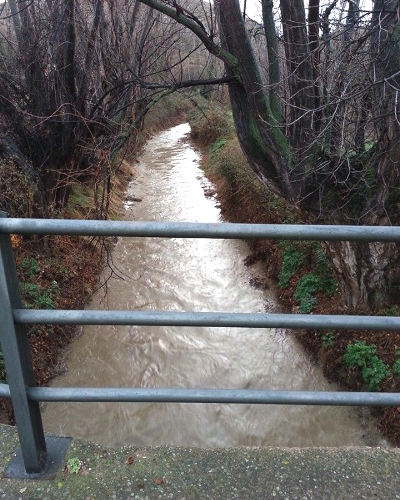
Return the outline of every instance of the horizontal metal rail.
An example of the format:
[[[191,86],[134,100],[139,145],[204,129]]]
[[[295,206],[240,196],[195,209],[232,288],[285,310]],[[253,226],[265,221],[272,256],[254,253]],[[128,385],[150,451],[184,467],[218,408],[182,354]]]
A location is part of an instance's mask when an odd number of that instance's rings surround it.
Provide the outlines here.
[[[298,240],[331,241],[359,241],[370,242],[375,241],[400,242],[400,226],[362,226],[266,224],[210,223],[169,222],[150,222],[89,220],[41,219],[3,218],[0,221],[0,233],[17,234],[65,235],[109,236],[152,237],[179,238],[245,239],[275,239]]]
[[[25,469],[27,473],[40,473],[45,470],[48,457],[39,406],[40,401],[91,402],[186,403],[274,404],[303,405],[374,406],[400,406],[400,393],[275,390],[185,388],[55,387],[34,387],[33,371],[24,324],[136,325],[161,326],[182,326],[311,329],[339,329],[389,331],[400,331],[400,318],[393,316],[309,315],[302,314],[152,311],[45,310],[23,309],[18,292],[18,282],[9,234],[112,236],[178,238],[313,240],[318,241],[400,242],[400,226],[362,226],[299,225],[162,222],[105,221],[101,220],[25,219],[6,218],[4,213],[0,211],[0,333],[9,384],[0,384],[0,396],[11,398],[16,419]]]
[[[194,389],[172,388],[127,388],[111,387],[107,388],[87,387],[28,387],[27,392],[30,400],[40,402],[137,402],[146,403],[150,402],[165,403],[218,403],[241,404],[320,405],[349,406],[400,406],[400,393],[350,392],[328,391],[265,390],[235,389]],[[0,397],[10,397],[9,389],[7,384],[0,384]]]
[[[280,314],[258,313],[193,312],[147,311],[134,311],[70,310],[46,310],[14,309],[14,319],[16,323],[25,324],[67,324],[96,325],[187,326],[230,327],[263,328],[283,328],[300,329],[305,328],[328,329],[385,330],[400,331],[400,318],[393,316],[365,316],[331,315]]]

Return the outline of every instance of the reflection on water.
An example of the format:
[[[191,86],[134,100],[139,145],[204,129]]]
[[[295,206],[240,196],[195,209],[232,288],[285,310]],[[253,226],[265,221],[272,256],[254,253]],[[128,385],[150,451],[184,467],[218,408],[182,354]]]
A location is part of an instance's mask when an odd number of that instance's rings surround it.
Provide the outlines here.
[[[67,372],[53,381],[56,386],[181,387],[214,388],[273,388],[334,390],[289,334],[275,329],[199,328],[165,327],[88,326],[83,329],[83,334],[72,343],[67,359]],[[378,444],[379,438],[368,420],[362,422],[356,410],[349,408],[204,404],[95,403],[53,403],[47,405],[44,414],[45,427],[47,431],[88,439],[112,446],[127,443],[142,445],[167,444],[208,447],[245,445],[316,446]],[[272,310],[276,302],[273,293],[254,289],[249,284],[249,270],[242,264],[247,250],[245,242],[229,240],[136,239],[120,238],[113,252],[113,262],[123,279],[111,277],[107,298],[101,290],[93,299],[90,308],[257,312]],[[208,183],[199,167],[199,155],[187,139],[189,124],[182,124],[158,135],[147,143],[138,166],[138,175],[130,185],[128,194],[139,201],[126,202],[126,219],[141,220],[215,222],[220,220],[220,212],[214,199],[205,197],[204,190]]]

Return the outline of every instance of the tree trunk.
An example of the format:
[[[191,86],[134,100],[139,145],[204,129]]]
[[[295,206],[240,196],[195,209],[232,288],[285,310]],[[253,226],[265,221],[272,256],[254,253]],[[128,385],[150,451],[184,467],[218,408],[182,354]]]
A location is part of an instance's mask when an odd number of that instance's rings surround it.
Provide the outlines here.
[[[278,41],[276,33],[273,11],[273,0],[262,0],[262,9],[264,28],[266,38],[268,57],[269,91],[269,97],[271,109],[277,121],[281,123],[282,117],[282,110],[281,110],[278,98],[278,92],[280,81],[280,73],[278,47]]]
[[[296,200],[297,195],[294,183],[290,182],[288,173],[291,166],[291,148],[273,112],[263,84],[241,13],[238,0],[220,0],[215,2],[220,26],[220,33],[223,47],[236,58],[240,74],[240,82],[229,84],[229,93],[237,135],[242,148],[249,162],[260,181],[274,192],[281,195],[283,194],[292,201]],[[231,67],[225,64],[228,75],[233,75]]]
[[[286,63],[288,75],[287,79],[290,93],[290,116],[289,133],[292,139],[292,143],[296,149],[301,150],[305,144],[309,144],[311,135],[313,113],[317,105],[315,97],[315,83],[314,85],[312,58],[307,35],[304,0],[280,0],[286,59]],[[304,174],[299,170],[298,175]],[[302,162],[299,157],[298,163]]]
[[[396,257],[398,257],[398,249],[396,244],[391,244],[378,242],[368,243],[338,242],[327,243],[338,282],[342,301],[348,308],[368,312],[376,311],[386,307],[390,304],[391,286],[396,276]]]

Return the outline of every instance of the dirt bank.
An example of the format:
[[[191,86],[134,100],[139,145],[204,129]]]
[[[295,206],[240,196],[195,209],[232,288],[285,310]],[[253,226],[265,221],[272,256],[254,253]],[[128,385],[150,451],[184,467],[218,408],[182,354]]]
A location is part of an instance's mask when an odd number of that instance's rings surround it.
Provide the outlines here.
[[[379,332],[359,331],[313,331],[298,331],[293,333],[312,356],[322,365],[324,373],[328,379],[339,384],[343,389],[360,390],[379,390],[389,392],[400,392],[400,378],[396,369],[399,358],[400,332],[383,331]],[[225,220],[232,222],[263,223],[307,223],[306,218],[286,207],[281,201],[258,186],[244,165],[245,161],[235,137],[224,134],[212,141],[200,142],[196,133],[196,142],[203,154],[202,166],[206,174],[215,185],[217,198]],[[305,253],[283,287],[281,282],[286,263],[284,261],[287,247],[276,241],[248,241],[250,252],[245,263],[250,266],[261,261],[265,267],[265,275],[281,284],[279,298],[283,308],[287,311],[327,314],[357,314],[357,312],[342,308],[338,292],[327,294],[317,289],[312,299],[310,310],[302,311],[302,302],[295,298],[299,282],[303,276],[310,276],[316,269],[315,247],[305,245],[300,251]],[[400,408],[379,408],[371,410],[377,418],[377,427],[396,446],[400,446]],[[361,349],[354,356],[361,356],[360,364],[356,366],[357,357],[352,366],[345,365],[343,358],[350,344]],[[379,314],[398,315],[398,309],[395,305],[391,310],[376,312]],[[365,362],[368,372],[367,376],[362,370],[361,364]],[[256,282],[256,286],[263,286],[263,282]]]

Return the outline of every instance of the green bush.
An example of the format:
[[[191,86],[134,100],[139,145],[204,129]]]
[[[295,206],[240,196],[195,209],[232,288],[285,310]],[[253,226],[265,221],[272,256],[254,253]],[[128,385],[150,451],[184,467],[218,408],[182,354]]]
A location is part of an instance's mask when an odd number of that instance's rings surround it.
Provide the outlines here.
[[[312,309],[316,302],[316,298],[312,296],[307,296],[300,301],[299,308],[299,312],[302,314],[309,314],[312,310]]]
[[[398,376],[400,376],[400,358],[398,358],[394,363],[392,369],[394,374]]]
[[[304,274],[298,281],[294,294],[294,298],[299,304],[299,311],[302,313],[307,313],[311,312],[312,308],[316,301],[314,296],[318,292],[323,292],[328,295],[333,295],[337,289],[337,283],[333,278],[331,270],[324,254],[317,251],[317,255],[315,249],[313,253],[315,265],[314,270],[315,271]]]
[[[28,282],[26,283],[20,283],[20,288],[25,308],[53,309],[54,305],[54,300],[58,297],[59,293],[59,286],[56,281],[52,281],[48,288],[42,290],[37,284]]]
[[[31,257],[27,258],[23,258],[20,264],[21,269],[23,274],[26,278],[30,278],[35,275],[39,273],[40,269],[39,265],[36,259],[35,259]]]
[[[312,308],[316,301],[314,294],[319,291],[324,291],[324,279],[320,276],[313,273],[305,273],[299,280],[296,287],[294,294],[294,299],[300,303],[299,310],[302,313],[307,313],[311,312]]]
[[[282,258],[282,265],[281,269],[279,273],[279,279],[278,283],[281,288],[287,287],[291,278],[297,271],[303,262],[304,260],[304,254],[297,249],[293,243],[284,242],[280,245],[283,247]]]
[[[376,354],[376,346],[373,344],[369,345],[362,341],[355,341],[355,342],[346,346],[346,350],[343,356],[343,361],[346,366],[351,367],[357,366],[360,370],[362,379],[368,390],[375,391],[379,389],[381,382],[390,376],[391,372],[389,368]]]
[[[393,365],[392,370],[395,375],[400,376],[400,349],[397,349],[395,355],[397,359],[395,361]]]
[[[400,307],[396,305],[394,305],[385,310],[383,314],[389,316],[400,316]]]
[[[300,278],[297,284],[296,289],[294,293],[294,298],[299,301],[303,300],[303,298],[313,295],[316,292],[322,289],[323,283],[323,279],[319,276],[314,273],[306,273]]]
[[[40,292],[39,286],[37,284],[31,283],[21,283],[20,286],[23,297],[28,300],[33,300],[33,301],[39,296]]]
[[[324,335],[322,336],[321,340],[322,346],[323,348],[327,348],[334,344],[335,336],[333,331],[329,331]]]

